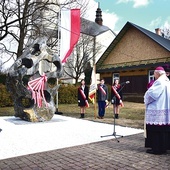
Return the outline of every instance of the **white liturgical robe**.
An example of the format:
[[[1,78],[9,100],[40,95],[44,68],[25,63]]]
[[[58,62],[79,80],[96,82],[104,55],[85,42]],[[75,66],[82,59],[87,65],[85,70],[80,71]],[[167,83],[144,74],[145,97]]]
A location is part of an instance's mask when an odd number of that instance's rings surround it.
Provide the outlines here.
[[[170,82],[168,78],[164,74],[160,76],[146,92],[144,96],[144,102],[146,106],[145,114],[145,118],[146,124],[155,125],[170,125]]]

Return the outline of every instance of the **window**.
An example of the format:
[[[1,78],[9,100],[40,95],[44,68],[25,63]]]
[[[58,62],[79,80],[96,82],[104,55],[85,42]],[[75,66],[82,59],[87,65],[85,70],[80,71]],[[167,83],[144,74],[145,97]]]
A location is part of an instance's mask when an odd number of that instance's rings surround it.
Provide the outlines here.
[[[149,73],[148,78],[148,82],[152,82],[150,81],[154,80],[154,70],[150,70]]]
[[[120,80],[120,76],[119,73],[113,73],[113,77],[112,82],[113,83],[115,78],[119,78]]]

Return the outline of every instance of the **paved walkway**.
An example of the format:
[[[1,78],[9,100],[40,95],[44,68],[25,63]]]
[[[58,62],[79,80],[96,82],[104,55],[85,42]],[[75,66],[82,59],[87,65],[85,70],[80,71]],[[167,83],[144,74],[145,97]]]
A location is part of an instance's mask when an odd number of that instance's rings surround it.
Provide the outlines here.
[[[127,136],[119,139],[118,143],[115,138],[103,141],[87,144],[60,149],[22,156],[6,159],[0,161],[0,169],[3,170],[64,170],[132,170],[136,169],[141,170],[149,170],[147,169],[154,170],[170,170],[170,154],[169,150],[168,153],[163,155],[153,155],[145,153],[143,132],[135,135]]]
[[[0,128],[2,128],[2,132],[0,132],[0,160],[3,159],[25,155],[41,152],[58,149],[75,146],[91,143],[97,142],[110,139],[113,137],[101,138],[101,136],[113,133],[113,125],[110,124],[94,122],[85,120],[68,117],[65,116],[55,115],[52,120],[45,122],[31,123],[33,122],[27,122],[15,117],[0,117]],[[134,134],[142,133],[143,131],[142,129],[138,129],[126,127],[118,126],[116,124],[116,130],[117,134],[120,134],[124,136],[128,136]]]

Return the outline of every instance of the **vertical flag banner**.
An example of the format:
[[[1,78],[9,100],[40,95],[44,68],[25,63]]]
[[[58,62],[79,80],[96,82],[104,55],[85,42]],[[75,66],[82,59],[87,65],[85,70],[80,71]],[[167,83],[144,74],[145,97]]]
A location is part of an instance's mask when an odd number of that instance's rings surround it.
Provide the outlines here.
[[[89,98],[94,105],[95,102],[95,96],[97,87],[96,76],[96,66],[94,65],[91,76],[91,82],[89,90]]]
[[[80,36],[80,9],[72,9],[68,10],[62,10],[61,13],[61,33],[60,50],[60,58],[63,64],[67,61],[67,59],[70,55]]]

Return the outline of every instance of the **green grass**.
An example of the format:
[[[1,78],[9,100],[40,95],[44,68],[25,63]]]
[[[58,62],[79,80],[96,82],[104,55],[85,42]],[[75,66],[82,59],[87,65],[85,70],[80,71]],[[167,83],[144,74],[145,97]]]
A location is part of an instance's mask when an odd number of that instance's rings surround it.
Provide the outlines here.
[[[120,108],[120,118],[116,120],[116,124],[123,126],[138,128],[143,128],[144,118],[145,108],[144,104],[140,103],[128,102],[124,102],[124,107],[122,108]],[[96,117],[98,112],[98,108],[96,105],[96,109],[94,105],[90,104],[90,107],[86,109],[85,119],[88,120],[97,122],[108,123],[113,124],[113,106],[111,105],[110,104],[108,108],[106,108],[105,118],[103,119],[97,119]],[[59,104],[59,112],[62,112],[64,116],[67,116],[79,118],[80,116],[80,111],[79,107],[75,104],[65,105],[61,104],[60,106]]]
[[[0,107],[0,116],[13,116],[14,114],[14,108],[12,107]]]
[[[144,104],[138,103],[128,102],[124,102],[124,107],[120,109],[120,118],[116,120],[116,123],[123,126],[139,128],[143,128],[143,124],[145,108]],[[86,109],[85,119],[87,120],[100,122],[104,123],[108,123],[112,124],[113,122],[113,106],[111,105],[108,106],[108,108],[106,108],[105,118],[103,119],[98,119],[96,118],[98,110],[98,107],[92,104],[90,104],[90,107]],[[77,104],[59,104],[59,106],[58,111],[63,113],[63,116],[66,116],[78,118],[80,117],[80,110]],[[13,107],[1,107],[0,110],[0,116],[12,116],[14,115],[14,111]]]
[[[139,120],[143,120],[144,118],[144,113],[145,107],[144,109],[144,104],[128,102],[124,102],[124,107],[120,108],[121,117],[126,119]],[[66,104],[63,104],[59,105],[59,112],[63,112],[63,115],[73,117],[79,117],[80,115],[80,111],[79,107],[75,104],[70,104],[64,105]],[[96,115],[98,111],[98,107],[96,105],[96,109],[94,105],[90,104],[90,107],[88,108],[86,108],[86,117],[94,117],[95,113],[95,108],[96,110]],[[105,118],[108,118],[113,117],[113,106],[111,105],[110,104],[108,108],[106,108]]]

